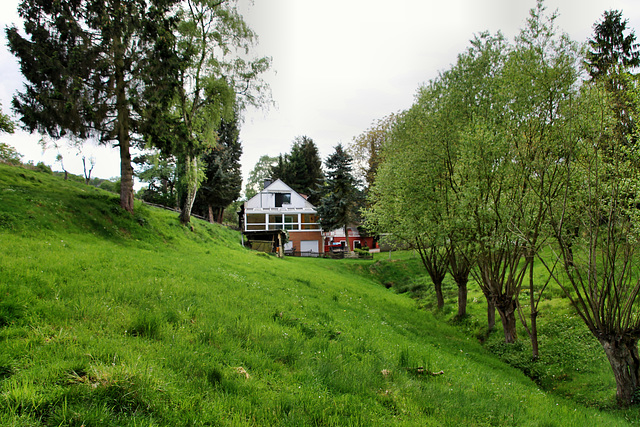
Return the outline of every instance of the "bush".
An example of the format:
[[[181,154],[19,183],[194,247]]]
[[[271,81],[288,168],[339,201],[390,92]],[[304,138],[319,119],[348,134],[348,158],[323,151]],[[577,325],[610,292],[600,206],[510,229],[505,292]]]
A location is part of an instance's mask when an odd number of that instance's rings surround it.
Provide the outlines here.
[[[115,193],[115,183],[111,181],[107,180],[105,180],[100,183],[98,187],[106,191],[112,192]]]
[[[22,155],[16,151],[16,149],[12,147],[5,143],[0,142],[0,161],[6,163],[13,165],[18,165],[21,163],[21,159]]]
[[[35,168],[37,171],[45,173],[51,174],[53,173],[51,167],[47,165],[42,162],[38,162]]]

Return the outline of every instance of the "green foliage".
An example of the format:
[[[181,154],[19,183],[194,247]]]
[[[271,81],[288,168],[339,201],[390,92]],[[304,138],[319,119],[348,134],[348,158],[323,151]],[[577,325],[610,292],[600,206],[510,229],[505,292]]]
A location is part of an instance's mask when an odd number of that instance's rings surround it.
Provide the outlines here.
[[[0,111],[0,132],[13,133],[15,129],[15,125],[11,120],[9,116],[2,113],[1,108]]]
[[[283,156],[279,155],[278,163],[271,168],[271,179],[280,179],[293,189],[299,193],[309,196],[308,201],[314,205],[317,205],[319,201],[318,188],[321,186],[323,178],[322,165],[317,147],[311,138],[304,136],[300,136],[295,139],[291,148],[291,152]]]
[[[604,11],[603,20],[594,25],[594,36],[588,43],[589,49],[586,55],[586,63],[590,77],[594,79],[605,78],[640,66],[640,58],[639,45],[636,41],[636,37],[633,29],[626,35],[628,20],[623,20],[621,11],[615,10]]]
[[[0,162],[7,163],[13,165],[18,165],[21,163],[21,159],[22,155],[13,147],[12,147],[7,144],[0,142]]]
[[[177,176],[175,160],[172,156],[167,157],[159,153],[152,153],[140,156],[132,160],[141,167],[136,174],[141,181],[148,183],[148,187],[142,190],[141,199],[151,203],[163,205],[169,207],[177,207],[177,193],[176,187],[177,183]],[[114,187],[113,183],[106,185],[105,191],[113,191],[109,189]]]
[[[194,211],[204,217],[208,217],[212,214],[210,221],[221,222],[225,209],[240,196],[242,181],[240,158],[242,154],[242,148],[239,138],[239,127],[238,118],[234,117],[232,121],[222,121],[220,128],[218,145],[202,157],[205,164],[205,178],[194,202]]]
[[[359,183],[353,175],[352,168],[353,159],[343,148],[339,143],[335,148],[335,152],[330,155],[325,161],[326,173],[325,185],[319,189],[320,199],[317,210],[323,230],[328,231],[336,229],[344,229],[346,234],[347,226],[358,222],[360,209],[362,205],[362,194],[357,187]]]
[[[269,58],[260,58],[249,61],[245,59],[256,42],[256,35],[244,21],[236,6],[236,1],[188,0],[179,7],[178,16],[176,52],[180,59],[176,79],[176,90],[173,105],[159,113],[162,117],[159,124],[153,127],[149,142],[166,156],[175,156],[177,160],[177,188],[181,222],[189,223],[192,208],[199,188],[205,178],[205,166],[201,157],[216,147],[220,134],[221,121],[226,120],[230,123],[235,120],[234,115],[242,112],[246,105],[262,105],[266,100],[267,88],[259,76],[269,68],[270,62]]]
[[[259,158],[259,160],[249,174],[247,182],[245,186],[245,198],[248,200],[260,192],[263,188],[264,181],[267,179],[271,179],[271,174],[273,166],[277,164],[278,158],[265,155]]]
[[[51,167],[47,165],[42,162],[38,162],[36,165],[36,170],[40,171],[45,173],[52,174],[52,170]]]

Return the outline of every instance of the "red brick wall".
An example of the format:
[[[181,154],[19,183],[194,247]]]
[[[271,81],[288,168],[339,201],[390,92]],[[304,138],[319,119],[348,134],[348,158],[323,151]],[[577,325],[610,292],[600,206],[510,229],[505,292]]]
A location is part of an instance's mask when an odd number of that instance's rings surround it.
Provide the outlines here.
[[[289,231],[289,241],[292,242],[294,247],[296,251],[300,251],[300,242],[314,240],[318,241],[318,250],[322,253],[324,247],[322,235],[320,231]]]

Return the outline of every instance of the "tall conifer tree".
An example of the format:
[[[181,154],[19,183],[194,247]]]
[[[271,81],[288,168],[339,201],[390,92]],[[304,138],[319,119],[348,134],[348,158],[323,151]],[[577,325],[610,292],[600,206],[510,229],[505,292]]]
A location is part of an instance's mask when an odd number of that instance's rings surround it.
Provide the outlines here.
[[[176,0],[154,0],[145,2],[132,0],[88,0],[76,1],[24,0],[19,7],[19,13],[24,22],[25,38],[14,25],[6,30],[10,50],[18,59],[26,81],[25,89],[13,98],[13,108],[20,116],[23,128],[31,132],[38,131],[54,138],[69,136],[81,139],[96,138],[103,143],[111,142],[120,149],[121,173],[121,207],[133,213],[133,172],[130,148],[141,140],[135,138],[151,116],[147,113],[152,104],[161,104],[172,96],[178,63],[174,54],[173,21],[168,15]]]
[[[339,143],[335,148],[335,152],[328,157],[325,163],[327,169],[326,174],[325,185],[321,188],[319,205],[317,210],[323,230],[328,231],[340,228],[344,230],[347,245],[349,249],[348,225],[357,221],[362,201],[362,194],[357,187],[359,183],[353,175],[353,159],[343,148]]]

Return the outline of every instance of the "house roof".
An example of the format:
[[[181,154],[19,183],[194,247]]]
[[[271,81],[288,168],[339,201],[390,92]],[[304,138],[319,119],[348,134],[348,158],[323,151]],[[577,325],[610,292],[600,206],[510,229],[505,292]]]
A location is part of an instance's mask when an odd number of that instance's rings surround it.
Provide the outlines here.
[[[316,208],[310,203],[304,197],[294,190],[281,180],[277,179],[245,203],[245,209],[259,212],[260,211],[272,211],[275,209],[281,211],[316,213]],[[280,193],[287,193],[291,194],[291,198],[290,203],[285,206],[276,208],[275,205],[271,206],[271,199],[265,196]]]

